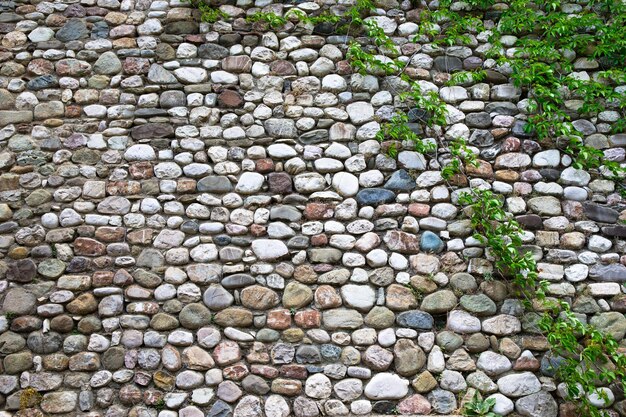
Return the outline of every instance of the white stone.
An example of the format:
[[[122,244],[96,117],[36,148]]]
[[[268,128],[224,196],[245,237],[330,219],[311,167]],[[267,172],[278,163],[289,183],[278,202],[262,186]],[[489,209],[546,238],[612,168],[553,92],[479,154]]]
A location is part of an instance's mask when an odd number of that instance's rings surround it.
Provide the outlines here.
[[[372,377],[372,378],[367,384],[365,388],[365,396],[370,399],[378,400],[389,399],[399,399],[405,397],[408,393],[409,381],[397,375],[389,373],[378,373]]]

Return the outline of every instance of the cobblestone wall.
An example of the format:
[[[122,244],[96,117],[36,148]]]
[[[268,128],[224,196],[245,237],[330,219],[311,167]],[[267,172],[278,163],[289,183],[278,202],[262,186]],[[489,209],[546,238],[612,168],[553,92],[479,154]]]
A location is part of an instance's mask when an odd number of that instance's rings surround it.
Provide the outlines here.
[[[189,5],[175,0],[94,0],[33,2],[4,1],[0,6],[0,405],[0,416],[66,416],[299,417],[382,414],[451,414],[476,390],[496,399],[496,411],[505,416],[556,417],[559,394],[546,353],[547,342],[535,329],[536,314],[525,311],[498,278],[456,201],[466,184],[492,189],[506,196],[506,207],[528,230],[523,239],[539,263],[540,277],[550,281],[549,295],[570,300],[579,316],[622,340],[626,331],[626,301],[621,284],[626,280],[625,207],[613,183],[572,168],[569,156],[533,141],[523,130],[527,94],[507,82],[507,70],[484,58],[488,34],[471,34],[473,46],[440,48],[412,43],[417,14],[408,1],[380,0],[377,22],[400,45],[409,76],[421,80],[423,91],[436,91],[449,105],[447,129],[424,132],[423,137],[466,138],[480,153],[481,164],[464,183],[449,189],[440,176],[441,153],[426,158],[407,147],[390,159],[374,138],[381,121],[390,119],[402,82],[397,78],[354,75],[345,59],[346,36],[286,24],[279,32],[245,22],[246,13],[298,7],[307,12],[318,10],[323,1],[271,4],[271,0],[240,0],[221,9],[231,17],[213,24],[201,23]],[[608,134],[617,114],[607,110],[592,119],[574,122],[587,144],[603,149],[607,158],[624,161],[626,136]],[[488,69],[485,82],[445,88],[450,72],[481,67]],[[573,64],[581,76],[593,76],[599,64],[580,58]],[[611,405],[624,417],[623,392],[607,390]],[[410,127],[421,132],[416,110]],[[579,103],[570,99],[568,109],[574,111]]]

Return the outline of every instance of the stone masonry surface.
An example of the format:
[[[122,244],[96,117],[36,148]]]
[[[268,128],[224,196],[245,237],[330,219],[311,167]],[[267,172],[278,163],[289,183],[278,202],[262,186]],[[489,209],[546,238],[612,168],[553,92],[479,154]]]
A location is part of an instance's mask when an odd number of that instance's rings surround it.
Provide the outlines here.
[[[399,78],[353,74],[346,60],[346,37],[319,28],[288,25],[275,31],[243,18],[260,9],[281,14],[288,8],[345,10],[344,2],[329,1],[273,3],[269,0],[236,0],[220,7],[229,16],[213,24],[200,22],[197,12],[179,0],[109,0],[7,1],[0,3],[0,411],[0,416],[179,417],[304,417],[382,414],[454,414],[475,390],[496,400],[495,411],[502,415],[532,417],[572,416],[551,370],[546,341],[536,330],[537,313],[526,312],[499,278],[456,201],[466,182],[449,189],[440,176],[441,159],[419,155],[407,146],[391,159],[374,138],[382,121],[389,120],[403,85]],[[533,140],[522,130],[527,94],[508,83],[507,71],[484,57],[487,35],[471,34],[472,45],[441,48],[411,42],[418,29],[417,11],[409,1],[379,0],[377,21],[400,47],[408,74],[448,103],[448,125],[439,133],[447,139],[463,137],[478,151],[481,163],[466,180],[476,187],[489,188],[506,197],[506,207],[525,228],[525,249],[533,253],[551,296],[571,301],[574,313],[621,341],[626,333],[626,242],[626,206],[611,182],[570,167],[570,157]],[[587,144],[604,150],[606,158],[624,162],[626,136],[609,134],[614,111],[573,122]],[[486,81],[453,87],[444,86],[452,71],[485,67]],[[612,415],[626,416],[624,394],[618,389],[606,389]],[[596,67],[583,59],[577,73],[592,77]],[[410,111],[412,130],[423,131]]]

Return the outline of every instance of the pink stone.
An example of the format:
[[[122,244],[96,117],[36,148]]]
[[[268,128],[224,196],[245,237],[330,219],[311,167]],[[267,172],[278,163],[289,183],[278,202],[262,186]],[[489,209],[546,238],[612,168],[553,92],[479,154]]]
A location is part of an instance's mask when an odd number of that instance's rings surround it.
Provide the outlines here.
[[[415,394],[407,398],[398,404],[398,411],[402,414],[406,415],[411,414],[429,414],[431,410],[431,406],[429,402],[426,398],[419,394]]]

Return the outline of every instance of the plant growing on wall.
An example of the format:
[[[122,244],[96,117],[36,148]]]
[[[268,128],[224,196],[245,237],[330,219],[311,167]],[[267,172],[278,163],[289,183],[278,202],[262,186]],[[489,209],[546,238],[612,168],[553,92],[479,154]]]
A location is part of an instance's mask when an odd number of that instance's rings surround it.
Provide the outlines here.
[[[580,116],[597,115],[607,111],[618,115],[610,128],[614,134],[626,131],[626,94],[620,84],[626,83],[626,3],[620,0],[590,0],[573,8],[559,0],[515,0],[494,9],[495,0],[466,0],[460,7],[451,0],[441,0],[436,10],[422,9],[419,21],[419,31],[413,41],[443,47],[471,44],[478,33],[490,33],[490,49],[485,53],[495,67],[505,68],[514,86],[520,89],[525,97],[522,110],[526,116],[525,132],[547,147],[558,147],[571,156],[573,167],[590,171],[615,181],[621,186],[626,170],[620,163],[606,160],[603,152],[585,143],[571,122]],[[522,250],[522,226],[505,210],[503,199],[493,191],[469,187],[458,199],[472,223],[475,238],[483,244],[494,261],[495,273],[510,280],[517,294],[527,308],[538,308],[545,312],[537,325],[549,341],[557,378],[565,384],[568,400],[575,402],[584,417],[602,417],[607,413],[596,406],[589,396],[606,397],[606,392],[598,387],[626,382],[626,359],[614,338],[577,319],[568,303],[548,297],[550,286],[539,278],[536,262],[530,253]],[[444,141],[442,128],[447,125],[448,108],[435,91],[424,91],[420,83],[406,74],[409,63],[397,60],[397,46],[375,21],[366,17],[376,8],[370,0],[359,0],[341,16],[327,14],[310,15],[294,8],[283,16],[256,13],[248,17],[250,21],[263,21],[276,28],[291,20],[302,25],[329,22],[346,34],[365,33],[367,42],[353,40],[346,44],[347,59],[355,72],[400,78],[406,88],[394,92],[398,98],[394,116],[382,122],[376,138],[383,142],[390,141],[389,152],[394,157],[398,151],[397,143],[412,144],[416,152],[427,153],[436,150],[431,142],[425,141],[410,127],[407,109],[417,109],[424,115],[418,121],[439,139],[440,147],[450,155],[442,170],[442,177],[449,182],[456,176],[467,176],[465,166],[478,166],[476,157],[463,140]],[[480,81],[487,76],[484,70],[453,73],[446,84],[451,85]],[[466,415],[492,415],[490,401],[472,400],[465,409]],[[594,78],[583,77],[577,70],[586,68],[601,69]],[[576,55],[588,58],[574,61]],[[570,100],[578,100],[573,109]]]

